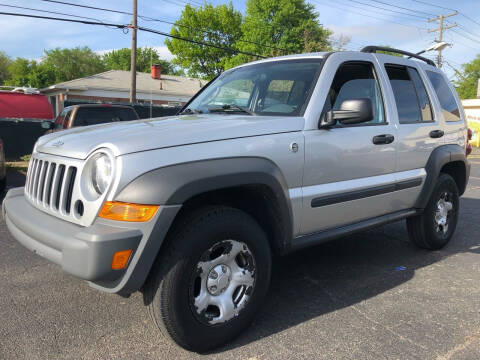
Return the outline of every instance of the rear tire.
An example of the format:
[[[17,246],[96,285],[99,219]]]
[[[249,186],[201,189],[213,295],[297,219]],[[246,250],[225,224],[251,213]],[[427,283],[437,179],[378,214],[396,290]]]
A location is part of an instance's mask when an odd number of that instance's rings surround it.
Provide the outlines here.
[[[249,325],[263,301],[267,292],[270,280],[271,264],[271,254],[267,238],[263,230],[251,216],[239,210],[226,207],[208,207],[195,212],[178,222],[166,240],[168,245],[156,262],[145,285],[144,300],[148,306],[151,317],[162,333],[169,336],[180,346],[191,351],[204,352],[217,347],[231,340]]]
[[[450,240],[456,228],[458,219],[459,205],[459,193],[458,188],[453,178],[449,174],[441,173],[427,205],[422,214],[407,219],[407,228],[410,240],[416,245],[421,248],[435,250],[443,248]]]

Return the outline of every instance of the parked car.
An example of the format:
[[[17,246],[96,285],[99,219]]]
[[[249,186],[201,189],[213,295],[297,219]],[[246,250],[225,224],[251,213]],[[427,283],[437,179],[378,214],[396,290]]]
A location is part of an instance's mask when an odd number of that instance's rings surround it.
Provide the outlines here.
[[[6,186],[6,174],[5,155],[4,148],[2,139],[0,137],[0,192],[1,194],[4,190]]]
[[[64,108],[62,112],[57,117],[54,122],[49,121],[45,121],[42,123],[42,127],[53,132],[61,130],[68,129],[75,127],[101,124],[105,123],[134,120],[138,120],[139,116],[133,107],[125,105],[101,104],[83,104],[79,105],[75,105]]]
[[[125,296],[141,289],[155,324],[183,348],[205,352],[234,338],[255,319],[269,288],[272,255],[281,255],[386,223],[406,219],[409,237],[418,247],[432,250],[444,247],[453,236],[459,216],[459,198],[465,191],[469,176],[469,134],[459,98],[444,74],[428,58],[388,48],[368,47],[359,52],[315,53],[261,60],[226,71],[197,94],[176,117],[106,125],[87,129],[74,129],[41,137],[34,148],[25,188],[10,189],[2,206],[8,228],[17,240],[31,250],[62,267],[64,271],[87,281],[96,289]],[[375,53],[379,50],[406,54],[414,59]]]

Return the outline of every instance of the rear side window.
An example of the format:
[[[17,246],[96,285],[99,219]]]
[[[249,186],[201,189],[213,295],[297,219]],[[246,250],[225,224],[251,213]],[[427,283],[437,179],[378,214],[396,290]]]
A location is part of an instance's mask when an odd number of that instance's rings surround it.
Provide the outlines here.
[[[131,110],[127,113],[119,110],[125,110],[112,107],[92,107],[90,108],[82,108],[78,109],[77,114],[73,126],[82,126],[95,125],[105,123],[137,119],[136,118]],[[130,109],[124,109],[128,111]]]
[[[395,65],[386,65],[385,67],[391,84],[395,99],[400,123],[409,123],[428,122],[433,120],[430,101],[423,83],[416,69],[410,67]]]
[[[115,110],[117,115],[121,122],[122,121],[137,120],[138,118],[134,110],[130,108],[116,108]]]
[[[450,88],[442,75],[436,72],[426,71],[427,75],[431,82],[434,88],[442,108],[442,112],[446,121],[460,121],[460,114],[458,106],[454,96]]]

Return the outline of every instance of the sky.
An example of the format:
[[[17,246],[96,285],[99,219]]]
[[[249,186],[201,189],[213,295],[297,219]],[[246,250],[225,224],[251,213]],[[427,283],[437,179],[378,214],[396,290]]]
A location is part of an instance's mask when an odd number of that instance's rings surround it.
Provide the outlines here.
[[[387,45],[409,51],[415,52],[428,48],[439,33],[429,33],[428,29],[438,28],[438,22],[427,23],[428,19],[441,14],[450,14],[454,8],[460,14],[446,19],[446,24],[457,23],[458,27],[445,31],[444,40],[454,45],[444,51],[445,64],[444,69],[449,77],[453,77],[455,73],[453,69],[460,69],[461,65],[474,59],[480,52],[480,0],[307,0],[318,11],[320,23],[333,31],[334,37],[346,36],[351,39],[346,48],[350,50],[358,50],[366,45]],[[16,17],[0,15],[0,49],[12,57],[24,57],[32,59],[40,59],[45,48],[87,46],[100,53],[119,48],[131,46],[131,34],[126,34],[121,30],[104,27]],[[12,12],[63,17],[67,16],[40,13],[32,10],[18,9],[11,6],[18,6],[53,11],[96,19],[106,22],[128,24],[131,20],[131,16],[81,8],[40,0],[0,0],[0,12]],[[138,0],[138,14],[172,22],[180,16],[183,7],[188,0]],[[164,59],[170,60],[172,56],[164,44],[165,37],[159,35],[140,32],[138,36],[138,46],[155,47]],[[132,0],[62,0],[73,3],[131,12]],[[169,32],[171,24],[139,19],[139,25]],[[232,0],[235,8],[245,14],[246,0]],[[224,0],[210,0],[215,5],[228,2]],[[434,58],[437,53],[429,52],[426,56]],[[191,0],[196,5],[203,0]]]

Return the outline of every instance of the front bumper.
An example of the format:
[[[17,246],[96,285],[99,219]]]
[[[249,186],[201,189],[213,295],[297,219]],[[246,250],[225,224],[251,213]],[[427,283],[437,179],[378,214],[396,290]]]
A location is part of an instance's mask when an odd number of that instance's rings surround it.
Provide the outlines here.
[[[127,223],[97,218],[93,225],[86,228],[49,215],[37,209],[28,203],[24,196],[23,187],[9,190],[4,200],[2,212],[4,216],[7,226],[13,237],[28,249],[54,263],[60,265],[64,271],[77,277],[91,282],[92,286],[108,292],[127,294],[137,290],[143,283],[159,249],[166,231],[160,231],[157,227],[159,214],[165,211],[159,211],[154,219],[147,223]],[[133,250],[127,269],[117,270],[111,270],[112,257],[115,252],[129,249]],[[162,236],[152,245],[148,240],[153,236]],[[155,255],[151,257],[151,251],[155,251]]]

